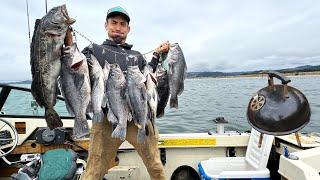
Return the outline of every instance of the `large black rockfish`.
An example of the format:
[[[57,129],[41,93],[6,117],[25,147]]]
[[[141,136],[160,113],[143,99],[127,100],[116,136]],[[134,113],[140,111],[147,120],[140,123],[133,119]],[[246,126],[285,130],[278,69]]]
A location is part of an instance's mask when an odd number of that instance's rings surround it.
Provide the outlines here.
[[[31,88],[32,95],[40,106],[45,108],[45,117],[48,127],[52,129],[63,126],[63,124],[58,114],[53,108],[56,104],[57,90],[57,78],[59,75],[61,67],[61,60],[62,48],[68,27],[76,21],[69,17],[67,12],[66,5],[56,7],[52,8],[41,20],[36,20],[31,46],[31,50],[30,54],[31,58],[32,83]]]

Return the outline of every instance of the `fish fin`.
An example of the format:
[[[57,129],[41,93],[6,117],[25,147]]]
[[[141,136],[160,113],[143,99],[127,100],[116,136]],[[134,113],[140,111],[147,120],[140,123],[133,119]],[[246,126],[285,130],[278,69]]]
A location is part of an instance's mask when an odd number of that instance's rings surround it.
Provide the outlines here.
[[[62,80],[61,76],[58,76],[57,81],[57,89],[58,89],[61,96],[65,97],[65,94],[63,90],[62,84]]]
[[[102,110],[100,112],[93,114],[93,119],[91,120],[95,123],[103,122],[102,121],[105,115]]]
[[[152,97],[151,95],[147,93],[147,101],[149,101],[153,98]]]
[[[151,109],[149,103],[148,105],[147,118],[151,120],[151,122],[154,118],[153,119],[154,115],[154,114]]]
[[[146,135],[147,136],[149,136],[149,128],[147,123],[145,127]],[[151,120],[151,124],[152,126],[152,122]]]
[[[101,108],[103,113],[104,113],[105,117],[107,115],[108,111],[108,107],[106,106]]]
[[[90,72],[89,73],[92,71],[90,69],[93,68],[94,64],[94,61],[97,60],[94,55],[90,54],[90,57],[85,59],[87,59],[88,69],[89,67]]]
[[[170,95],[169,88],[165,88],[167,89],[161,89],[160,94],[161,92],[161,96],[159,93],[158,96],[159,94],[157,109],[157,117],[160,117],[158,116],[162,117],[165,111],[166,106],[167,106]]]
[[[129,110],[128,111],[128,117],[127,121],[130,121],[128,122],[132,121],[133,117]]]
[[[164,116],[164,109],[159,109],[161,110],[157,111],[157,113],[156,117],[159,118]]]
[[[126,87],[125,86],[121,86],[120,92],[120,96],[125,99],[126,99]]]
[[[144,83],[147,81],[146,77],[142,74],[140,75],[140,79],[137,84],[138,85]]]
[[[31,92],[38,105],[42,108],[44,107],[45,102],[42,100],[44,99],[40,97],[42,97],[41,95],[40,88],[36,87],[36,84],[34,80],[33,81],[31,85]]]
[[[62,95],[61,87],[59,87],[59,83],[58,82],[60,78],[60,76],[58,76],[56,84],[56,96],[61,95]]]
[[[40,39],[39,35],[41,27],[42,20],[40,19],[36,19],[35,23],[33,36],[32,39],[30,46],[30,61],[32,78],[31,91],[32,94],[37,103],[40,107],[44,107],[46,103],[45,103],[43,90],[42,89],[38,84],[42,82],[42,78],[38,69],[40,59],[39,58],[39,53],[41,53],[40,43]]]
[[[108,111],[107,118],[109,122],[113,124],[117,124],[118,123],[118,119],[117,118],[114,114],[110,108]]]
[[[167,73],[170,75],[172,75],[174,73],[173,70],[173,63],[169,62],[171,63],[168,64],[169,66]]]
[[[47,123],[47,125],[51,130],[56,128],[58,127],[62,127],[63,125],[63,121],[62,123],[61,119],[57,113],[54,109],[45,109],[45,119]]]
[[[73,139],[78,139],[86,137],[89,137],[89,126],[87,121],[86,118],[78,118],[76,117],[74,122],[73,135]]]
[[[129,110],[129,111],[133,112],[133,109],[130,98],[128,93],[126,93],[126,99],[128,103],[127,102]]]
[[[158,83],[155,73],[149,73],[148,75],[152,81],[157,87]]]
[[[101,107],[105,108],[106,106],[107,108],[107,97],[106,92],[105,92],[103,97]]]
[[[141,96],[143,99],[143,100],[147,101],[148,99],[148,94],[147,94],[145,86],[142,86],[140,90],[141,94]],[[150,98],[151,98],[151,97],[150,96]]]
[[[181,85],[177,92],[177,95],[181,95],[184,90],[184,83],[181,83]]]
[[[152,116],[151,120],[154,121],[156,120],[156,114],[157,116],[156,108],[153,112],[152,110]]]
[[[118,138],[123,141],[125,140],[126,136],[126,127],[122,127],[122,126],[118,124],[112,133],[111,137],[112,136],[114,138]]]
[[[84,74],[80,74],[76,76],[74,76],[74,83],[77,88],[77,89],[81,89],[82,88],[85,81],[85,75]]]
[[[90,113],[93,112],[93,105],[91,100],[90,100],[86,109],[86,113]]]
[[[34,31],[32,39],[30,46],[30,54],[31,56],[30,61],[32,76],[35,76],[36,71],[35,68],[35,63],[36,57],[33,56],[37,53],[33,52],[37,50],[36,46],[35,48],[37,42],[36,41],[38,36],[37,36],[39,29],[41,23],[41,19],[36,19],[34,27]]]
[[[133,111],[132,114],[132,119],[134,120],[134,124],[139,128],[141,128],[141,125],[140,125],[137,117],[135,113]]]
[[[137,141],[140,145],[141,144],[145,141],[146,137],[146,131],[144,126],[143,128],[139,129],[138,130],[137,137]]]
[[[164,105],[160,106],[157,106],[156,117],[159,118],[164,116],[165,112],[165,107],[167,106],[162,106]]]
[[[106,80],[107,80],[109,75],[110,69],[110,65],[107,61],[106,59],[105,62],[104,68],[102,68],[105,79]]]
[[[154,98],[156,101],[157,103],[159,99],[159,95],[156,88],[154,91]],[[158,103],[157,104],[158,106]]]
[[[170,108],[178,108],[178,97],[176,96],[171,96],[170,99]]]
[[[143,70],[144,75],[147,76],[145,75],[149,74],[153,72],[153,67],[152,67],[148,64],[146,64]]]
[[[117,125],[118,124],[111,124],[112,126],[112,132],[116,129]]]

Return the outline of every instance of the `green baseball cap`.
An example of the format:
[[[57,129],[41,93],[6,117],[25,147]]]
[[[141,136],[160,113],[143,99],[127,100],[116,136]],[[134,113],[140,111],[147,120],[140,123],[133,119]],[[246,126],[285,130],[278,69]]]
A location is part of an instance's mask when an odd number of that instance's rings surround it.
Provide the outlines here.
[[[130,18],[128,13],[121,7],[119,6],[115,6],[117,7],[110,8],[107,13],[106,19],[110,18],[110,17],[118,15],[122,16],[126,19],[128,23],[130,22]]]

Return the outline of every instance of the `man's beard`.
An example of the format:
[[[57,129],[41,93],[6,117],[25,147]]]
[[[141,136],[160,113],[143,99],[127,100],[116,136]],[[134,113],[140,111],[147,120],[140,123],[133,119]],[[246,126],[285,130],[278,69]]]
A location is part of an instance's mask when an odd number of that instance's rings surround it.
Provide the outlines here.
[[[113,41],[118,44],[121,44],[125,42],[126,37],[116,36],[111,38],[113,39]]]

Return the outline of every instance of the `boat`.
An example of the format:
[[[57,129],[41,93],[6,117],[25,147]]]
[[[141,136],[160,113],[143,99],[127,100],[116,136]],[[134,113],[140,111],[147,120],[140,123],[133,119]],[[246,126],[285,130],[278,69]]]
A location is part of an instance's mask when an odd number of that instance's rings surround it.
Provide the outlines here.
[[[77,171],[78,179],[85,168],[88,153],[89,139],[85,138],[80,140],[73,141],[68,137],[72,130],[74,118],[64,111],[58,112],[64,124],[63,128],[54,130],[54,133],[46,128],[46,123],[43,114],[44,110],[37,106],[32,96],[29,88],[15,86],[7,84],[0,84],[0,131],[0,147],[2,159],[0,157],[0,179],[8,179],[13,173],[17,173],[21,167],[21,164],[26,164],[42,154],[54,149],[71,149],[78,153],[79,160],[82,160],[82,171]],[[223,118],[217,118],[216,124],[212,124],[212,132],[194,133],[161,134],[158,142],[161,160],[164,166],[166,177],[171,180],[206,179],[207,175],[199,168],[201,162],[214,158],[222,158],[245,157],[247,152],[250,137],[252,136],[250,132],[224,131],[224,123]],[[320,179],[320,133],[317,132],[309,134],[300,134],[300,144],[296,140],[296,136],[293,134],[282,136],[277,136],[272,139],[272,147],[267,162],[267,166],[271,179],[297,179],[301,180],[306,179]],[[142,161],[134,149],[132,145],[125,141],[119,148],[117,158],[118,160],[105,176],[105,179],[134,179],[145,180],[149,179],[149,175]],[[58,95],[58,101],[56,106],[63,107],[65,106],[63,97]],[[17,95],[24,98],[23,100],[24,104],[15,104],[14,99]],[[9,106],[14,107],[11,113],[5,109]],[[87,115],[89,125],[91,126],[90,114]],[[19,112],[14,110],[14,108],[19,108]],[[244,174],[246,174],[246,170],[242,170]],[[217,129],[213,128],[217,125]]]

